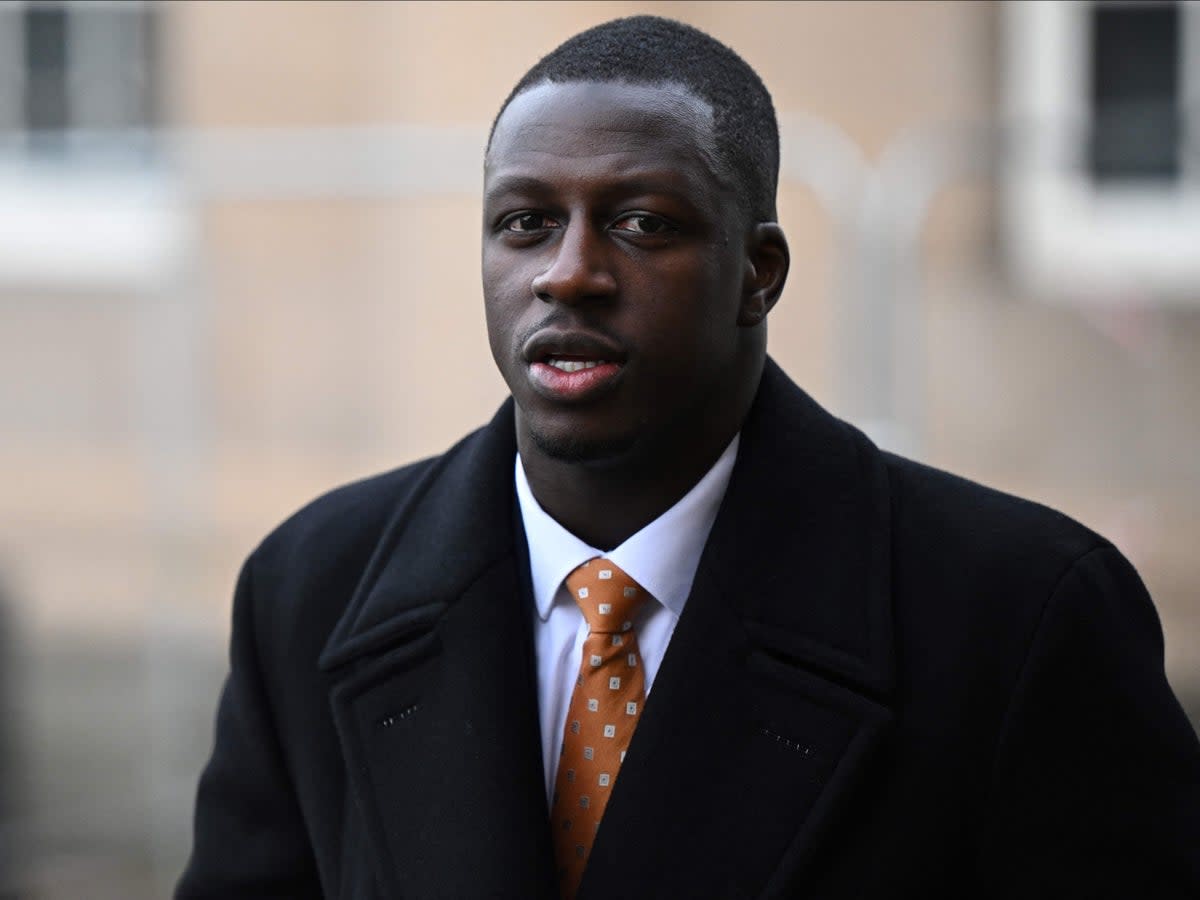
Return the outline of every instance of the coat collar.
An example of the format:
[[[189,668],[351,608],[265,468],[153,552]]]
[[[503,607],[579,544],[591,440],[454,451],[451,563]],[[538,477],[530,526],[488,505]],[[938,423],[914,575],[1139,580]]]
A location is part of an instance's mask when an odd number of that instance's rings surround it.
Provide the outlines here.
[[[767,896],[803,881],[818,842],[829,838],[834,813],[855,784],[890,715],[891,663],[887,479],[878,452],[861,434],[823,411],[768,360],[754,406],[744,426],[737,464],[697,573],[696,585],[668,649],[597,838],[579,898],[621,894],[615,873],[636,874],[647,896]],[[515,522],[511,467],[515,448],[511,400],[490,423],[437,461],[397,511],[322,656],[353,793],[366,818],[377,879],[387,893],[422,896],[497,896],[491,885],[509,885],[513,896],[552,896],[550,846],[542,781],[523,530]],[[470,879],[454,881],[462,859],[474,860]]]
[[[391,517],[351,600],[327,642],[319,665],[329,671],[383,646],[410,629],[412,622],[438,616],[475,580],[499,560],[512,554],[514,536],[512,466],[516,450],[512,399],[505,402],[488,425],[466,437],[432,465]]]
[[[854,428],[828,414],[794,384],[772,361],[768,361],[757,398],[743,429],[743,448],[702,562],[753,634],[779,655],[798,660],[853,688],[883,699],[889,694],[892,678],[890,593],[890,501],[886,471],[876,447]]]

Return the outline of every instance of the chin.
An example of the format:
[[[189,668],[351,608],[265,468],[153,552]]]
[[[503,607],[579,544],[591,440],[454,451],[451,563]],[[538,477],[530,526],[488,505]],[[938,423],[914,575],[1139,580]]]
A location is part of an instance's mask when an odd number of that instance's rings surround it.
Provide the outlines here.
[[[551,434],[538,430],[531,430],[530,436],[538,450],[549,458],[568,463],[591,464],[617,463],[627,458],[637,443],[635,436],[625,436],[594,438],[575,432],[568,432],[560,434]]]

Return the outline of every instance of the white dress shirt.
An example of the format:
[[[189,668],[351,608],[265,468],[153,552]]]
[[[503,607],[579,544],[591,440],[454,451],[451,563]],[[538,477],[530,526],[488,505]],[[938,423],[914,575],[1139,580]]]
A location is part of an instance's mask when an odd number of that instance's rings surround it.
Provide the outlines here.
[[[537,663],[539,711],[547,798],[551,798],[564,726],[581,659],[581,649],[588,630],[582,614],[565,585],[565,577],[580,564],[598,556],[611,560],[651,594],[655,602],[646,602],[635,621],[647,696],[689,594],[704,546],[728,484],[735,461],[740,436],[736,436],[705,476],[676,504],[608,553],[589,546],[553,519],[535,500],[518,453],[515,465],[515,483],[530,554],[530,567],[535,605],[534,640]]]

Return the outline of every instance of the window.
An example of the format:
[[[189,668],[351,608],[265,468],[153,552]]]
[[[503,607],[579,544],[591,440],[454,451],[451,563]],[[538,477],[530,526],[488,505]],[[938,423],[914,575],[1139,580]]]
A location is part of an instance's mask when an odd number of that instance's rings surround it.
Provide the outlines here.
[[[1200,105],[1200,3],[1156,2],[1054,2],[1007,3],[1003,9],[1005,30],[1004,75],[1006,147],[1009,151],[1004,166],[1005,242],[1014,273],[1039,297],[1092,304],[1115,300],[1200,305]]]
[[[169,7],[152,3],[91,0],[84,2],[0,2],[0,292],[14,289],[31,298],[40,289],[80,291],[155,291],[184,251],[187,219],[179,203],[177,184],[154,131],[159,122],[160,64],[158,32]]]
[[[1098,4],[1091,9],[1088,48],[1090,68],[1090,125],[1089,162],[1092,179],[1103,182],[1146,179],[1173,181],[1181,176],[1181,72],[1183,66],[1180,6],[1176,3],[1130,5]]]
[[[95,146],[98,138],[111,145],[116,132],[124,132],[123,141],[129,145],[132,132],[142,131],[158,121],[157,7],[144,3],[91,1],[84,3],[46,2],[0,3],[0,134],[12,150],[34,154],[79,153]]]

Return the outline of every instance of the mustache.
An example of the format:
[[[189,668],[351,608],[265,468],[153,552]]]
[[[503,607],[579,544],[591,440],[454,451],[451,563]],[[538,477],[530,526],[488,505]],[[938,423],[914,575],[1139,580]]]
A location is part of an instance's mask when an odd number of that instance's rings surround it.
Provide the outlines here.
[[[616,346],[625,346],[629,343],[623,337],[601,323],[587,320],[561,309],[555,309],[533,324],[521,330],[515,337],[515,347],[524,348],[533,336],[544,330],[565,331],[581,329],[604,338]]]

